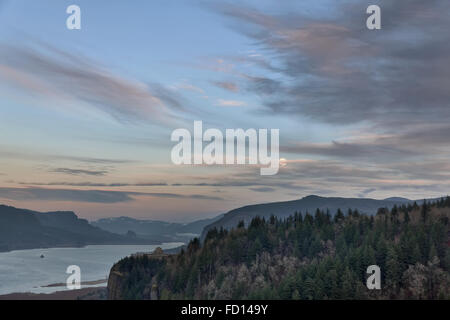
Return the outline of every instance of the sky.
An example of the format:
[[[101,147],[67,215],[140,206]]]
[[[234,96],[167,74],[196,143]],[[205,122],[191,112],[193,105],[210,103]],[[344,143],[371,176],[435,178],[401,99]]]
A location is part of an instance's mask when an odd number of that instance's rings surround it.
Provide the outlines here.
[[[194,0],[164,1],[48,0],[1,0],[0,6],[0,203],[42,211],[71,210],[89,220],[119,216],[185,222],[213,216],[247,204],[298,199],[308,195],[383,198],[398,196],[416,199],[448,195],[450,183],[450,123],[450,2],[441,0],[363,1],[292,0],[280,1],[199,1]],[[280,129],[280,154],[282,165],[277,176],[260,176],[258,166],[175,166],[169,157],[174,144],[169,137],[176,128],[193,129],[194,120],[202,120],[205,128]],[[366,8],[374,3],[381,7],[382,30],[368,30]],[[68,30],[66,8],[74,3],[81,8],[81,30]]]

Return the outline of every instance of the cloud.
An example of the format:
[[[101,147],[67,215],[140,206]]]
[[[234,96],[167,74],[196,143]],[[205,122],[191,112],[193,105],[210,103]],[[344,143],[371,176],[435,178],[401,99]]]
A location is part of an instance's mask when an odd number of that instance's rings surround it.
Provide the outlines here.
[[[376,188],[370,188],[366,189],[362,191],[360,191],[362,192],[357,195],[362,198],[363,198],[367,196],[369,194],[377,190]]]
[[[260,192],[274,192],[275,190],[274,188],[268,187],[260,187],[256,188],[250,188],[251,191]]]
[[[338,158],[347,158],[367,160],[375,162],[380,161],[392,161],[392,159],[400,159],[408,156],[419,155],[420,150],[413,148],[409,149],[401,146],[390,143],[370,142],[341,142],[333,141],[330,143],[296,143],[289,146],[281,146],[279,151],[288,153],[316,155]]]
[[[277,80],[272,79],[265,77],[257,76],[245,75],[245,78],[248,80],[247,84],[248,90],[252,91],[264,96],[269,95],[275,94],[281,91],[282,89],[282,84]]]
[[[103,187],[110,188],[133,187],[159,187],[163,186],[170,187],[189,187],[190,189],[193,187],[206,187],[233,188],[231,189],[237,188],[254,187],[249,189],[256,192],[265,192],[276,191],[276,188],[280,188],[292,190],[302,190],[305,188],[297,185],[293,182],[273,180],[269,181],[262,181],[255,177],[253,173],[247,176],[243,176],[232,179],[223,178],[219,177],[215,178],[213,177],[209,178],[210,182],[179,183],[155,182],[139,182],[135,183],[123,182],[104,183],[98,182],[65,182],[61,181],[49,182],[27,182],[21,181],[17,182],[13,181],[8,181],[11,183],[31,187],[41,186],[80,187]],[[194,196],[194,198],[200,199],[200,196]]]
[[[56,159],[73,161],[80,162],[95,164],[122,164],[133,163],[137,162],[135,160],[121,159],[108,159],[104,158],[86,157],[73,156],[63,155],[48,155],[47,157],[49,158]]]
[[[329,143],[315,143],[295,142],[281,146],[279,151],[283,152],[296,154],[324,156],[330,158],[352,159],[375,163],[389,163],[393,161],[417,160],[434,159],[438,157],[448,157],[448,149],[449,141],[447,137],[450,136],[450,126],[446,125],[437,125],[432,123],[406,129],[404,132],[400,132],[396,134],[373,135],[369,138],[364,137],[364,131],[371,131],[366,129],[353,133],[351,138],[347,141],[333,141]]]
[[[176,89],[181,89],[198,93],[203,94],[205,94],[205,91],[201,88],[194,85],[185,81],[174,85],[173,87]]]
[[[178,187],[188,186],[189,187],[228,187],[232,188],[239,187],[248,187],[261,186],[265,187],[267,186],[290,189],[303,189],[303,186],[298,186],[291,182],[287,181],[272,180],[270,181],[261,181],[256,173],[252,171],[245,174],[239,174],[233,179],[218,177],[211,177],[207,180],[211,180],[212,182],[185,183],[170,184],[171,186]]]
[[[155,119],[160,120],[167,120],[170,108],[177,110],[182,110],[182,102],[177,100],[177,95],[173,94],[158,84],[149,85],[136,80],[123,78],[108,71],[98,63],[71,53],[62,51],[45,44],[25,47],[14,47],[4,44],[0,44],[0,77],[12,84],[30,93],[52,99],[69,100],[76,102],[82,102],[98,109],[108,114],[120,122],[138,121]]]
[[[371,1],[342,1],[329,7],[329,15],[320,14],[312,9],[306,14],[300,11],[283,11],[283,5],[273,14],[242,5],[218,5],[215,9],[235,22],[233,27],[253,42],[272,62],[266,69],[266,75],[260,79],[249,77],[247,87],[249,91],[263,96],[267,111],[278,114],[306,116],[321,122],[333,124],[353,124],[368,121],[385,130],[397,129],[432,121],[441,124],[450,117],[450,90],[450,34],[444,31],[450,29],[450,2],[412,0],[407,2],[379,0],[383,15],[382,30],[375,32],[365,28],[365,10]]]
[[[242,101],[233,100],[229,100],[219,99],[217,102],[217,103],[219,106],[232,107],[246,106],[246,103]]]
[[[197,186],[224,187],[249,187],[250,190],[272,188],[276,194],[291,195],[297,190],[296,196],[312,194],[333,194],[343,196],[359,196],[364,197],[373,193],[384,198],[392,196],[391,191],[401,191],[403,196],[416,197],[422,197],[426,194],[436,197],[448,193],[450,186],[449,163],[444,159],[436,159],[432,161],[419,161],[415,162],[409,161],[391,163],[387,162],[376,164],[361,163],[345,159],[341,160],[319,159],[288,159],[277,175],[269,178],[262,179],[257,177],[257,169],[248,168],[238,173],[224,176],[209,176],[210,182],[193,184]]]
[[[163,198],[195,199],[208,200],[223,200],[222,198],[213,196],[201,195],[189,195],[169,193],[151,193],[137,192],[98,190],[86,190],[64,189],[50,189],[30,187],[24,188],[14,188],[0,187],[0,198],[18,201],[65,201],[76,202],[99,203],[117,203],[134,201],[134,198],[140,196]]]
[[[4,188],[0,188],[0,198],[19,201],[28,201],[32,200],[43,201],[69,201],[78,202],[101,203],[111,203],[128,202],[133,200],[130,193],[117,191],[86,190],[55,189],[31,188]]]
[[[187,198],[197,199],[206,200],[224,200],[223,198],[219,197],[203,195],[192,195],[187,197]],[[182,197],[185,198],[186,198],[186,197]]]
[[[105,175],[109,172],[104,170],[99,171],[79,169],[63,168],[55,168],[57,169],[52,169],[48,171],[50,172],[57,173],[61,173],[71,175],[80,175],[99,176],[103,176]]]
[[[48,182],[44,183],[40,182],[36,183],[37,182],[17,182],[17,184],[31,186],[29,185],[36,186],[63,186],[86,187],[141,187],[164,186],[168,186],[168,184],[163,182],[153,182],[131,183],[122,183],[118,182],[112,183],[85,182]]]
[[[239,88],[238,85],[232,82],[220,81],[215,81],[217,82],[213,82],[213,84],[220,88],[236,93],[237,92],[239,92]]]
[[[287,160],[285,166],[280,168],[279,177],[281,179],[306,182],[312,182],[316,181],[328,184],[331,181],[335,183],[345,183],[347,184],[367,182],[371,180],[393,178],[401,176],[401,172],[394,170],[375,165],[368,167],[361,167],[357,164],[343,162],[332,160]]]
[[[181,95],[175,91],[165,87],[159,84],[151,83],[150,86],[151,94],[157,98],[167,106],[170,106],[173,110],[180,111],[184,111],[185,109],[184,105],[188,104]]]
[[[26,160],[35,161],[37,160],[46,162],[51,161],[67,161],[80,163],[95,164],[105,165],[122,164],[126,164],[135,163],[135,160],[121,159],[111,159],[91,157],[74,156],[70,155],[46,154],[42,154],[31,152],[20,152],[12,150],[11,151],[7,150],[7,147],[2,146],[0,153],[1,158],[8,158]]]
[[[293,156],[302,160],[289,160],[276,177],[277,181],[296,186],[303,185],[305,191],[328,190],[338,194],[377,195],[400,190],[411,196],[423,193],[447,194],[450,183],[448,160],[450,153],[450,126],[447,121],[450,117],[450,33],[450,2],[413,0],[409,1],[395,1],[381,0],[377,3],[382,9],[382,30],[370,31],[365,27],[366,9],[371,1],[347,0],[332,2],[324,12],[312,0],[302,2],[301,6],[307,7],[308,11],[294,9],[294,5],[279,4],[276,10],[271,11],[244,4],[220,4],[211,7],[228,20],[228,25],[248,39],[256,51],[263,54],[252,61],[254,68],[246,68],[250,61],[246,54],[233,58],[242,93],[256,95],[262,102],[263,112],[271,116],[298,121],[299,125],[310,121],[326,132],[339,132],[340,137],[335,139],[326,133],[320,136],[320,142],[303,141],[297,136],[284,136],[280,150],[284,157]]]
[[[359,196],[365,196],[370,193],[377,192],[397,190],[401,190],[404,192],[413,191],[417,193],[430,191],[435,192],[439,195],[447,194],[450,184],[449,166],[447,161],[443,160],[411,162],[385,163],[381,164],[367,165],[345,161],[344,162],[331,160],[288,160],[286,166],[281,168],[278,178],[286,182],[301,181],[302,185],[308,190],[322,186],[337,193],[348,192],[351,190]]]

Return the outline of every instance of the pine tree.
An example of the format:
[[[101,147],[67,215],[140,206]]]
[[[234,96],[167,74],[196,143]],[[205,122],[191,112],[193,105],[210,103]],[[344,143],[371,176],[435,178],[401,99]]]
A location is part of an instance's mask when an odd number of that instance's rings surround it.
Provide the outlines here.
[[[423,202],[423,203],[421,211],[421,216],[423,224],[424,223],[427,221],[428,215],[428,205],[425,199]]]
[[[395,249],[392,245],[388,249],[387,253],[386,264],[386,278],[387,282],[393,286],[395,289],[400,279],[400,266],[398,261],[398,257]]]
[[[406,225],[407,224],[410,222],[410,217],[408,211],[405,210],[404,213],[403,223]]]
[[[347,267],[344,272],[343,276],[342,277],[342,294],[341,298],[344,299],[352,299],[354,295],[354,278],[349,268]]]
[[[341,209],[338,209],[336,214],[334,218],[334,222],[338,222],[337,223],[341,221],[345,218],[343,213],[342,213]]]

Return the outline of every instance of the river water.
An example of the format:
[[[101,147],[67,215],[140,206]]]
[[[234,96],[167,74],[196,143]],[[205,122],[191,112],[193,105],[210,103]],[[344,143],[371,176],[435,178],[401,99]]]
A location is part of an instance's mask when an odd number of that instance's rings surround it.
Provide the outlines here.
[[[75,265],[80,267],[81,271],[81,282],[87,282],[107,279],[110,270],[114,263],[125,257],[137,252],[152,252],[155,248],[160,247],[164,250],[179,247],[184,243],[165,243],[160,245],[97,245],[87,246],[83,248],[58,248],[25,250],[15,251],[4,253],[0,253],[0,295],[4,294],[20,292],[45,293],[67,290],[66,286],[56,287],[44,287],[53,284],[66,283],[67,278],[71,275],[66,273],[68,266]],[[94,285],[84,285],[81,287],[92,286],[106,286],[106,283]]]

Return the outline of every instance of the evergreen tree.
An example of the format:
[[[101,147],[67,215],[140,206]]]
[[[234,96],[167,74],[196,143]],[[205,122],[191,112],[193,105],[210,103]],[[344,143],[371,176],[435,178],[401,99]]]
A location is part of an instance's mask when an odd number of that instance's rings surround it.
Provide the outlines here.
[[[404,224],[408,224],[410,220],[410,218],[409,214],[407,210],[406,209],[403,213],[404,215],[403,222]]]
[[[386,272],[386,278],[387,282],[395,288],[397,288],[398,283],[400,279],[401,273],[400,265],[398,259],[397,253],[394,246],[390,246],[387,251],[386,266],[387,271]]]

